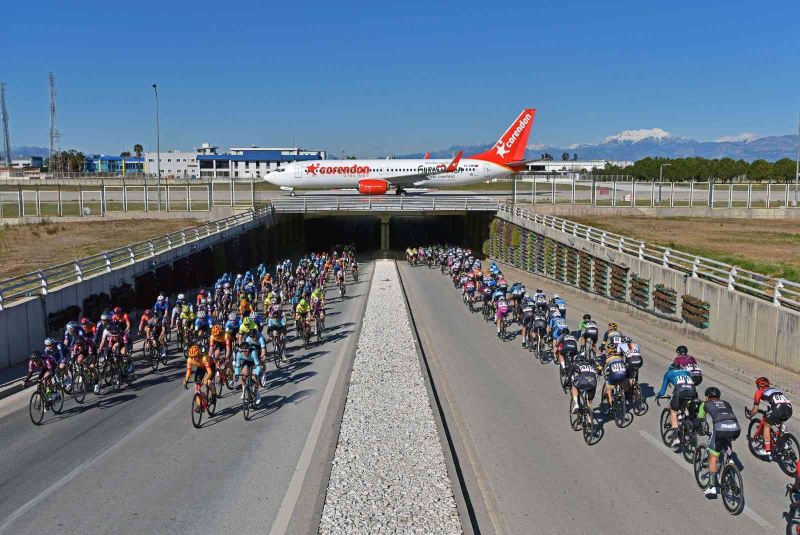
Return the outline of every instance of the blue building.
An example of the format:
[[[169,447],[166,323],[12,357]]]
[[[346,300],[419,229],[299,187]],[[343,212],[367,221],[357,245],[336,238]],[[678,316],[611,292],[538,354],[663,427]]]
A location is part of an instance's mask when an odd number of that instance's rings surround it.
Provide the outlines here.
[[[294,147],[288,148],[271,148],[251,147],[249,148],[231,148],[229,154],[197,154],[201,179],[262,178],[268,171],[273,170],[285,164],[297,161],[318,160],[326,158],[326,151],[307,150]]]
[[[97,155],[84,158],[84,172],[88,174],[109,174],[125,176],[131,174],[139,174],[144,173],[144,158]]]

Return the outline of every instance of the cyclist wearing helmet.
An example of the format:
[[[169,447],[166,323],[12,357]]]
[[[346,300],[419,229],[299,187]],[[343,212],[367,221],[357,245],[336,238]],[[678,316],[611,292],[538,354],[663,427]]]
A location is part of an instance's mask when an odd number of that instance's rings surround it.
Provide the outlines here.
[[[239,320],[236,312],[230,312],[224,328],[226,345],[226,359],[230,359],[233,354],[233,342],[238,339],[238,335],[240,326]]]
[[[543,311],[547,310],[547,299],[545,294],[542,289],[538,288],[537,289],[533,297],[537,308]]]
[[[239,301],[238,312],[242,317],[246,317],[253,313],[253,309],[250,303],[247,299],[243,298]]]
[[[33,375],[34,371],[39,370],[38,380],[44,382],[47,387],[47,394],[49,397],[52,377],[55,371],[56,363],[52,356],[47,354],[43,354],[38,351],[33,351],[29,357],[28,369],[28,373],[22,382],[22,387],[25,388]]]
[[[44,341],[45,350],[44,354],[53,358],[59,369],[63,369],[69,364],[70,358],[67,348],[62,343],[57,341],[55,338],[47,337]]]
[[[701,369],[695,358],[688,354],[687,346],[681,345],[676,348],[676,356],[673,361],[679,366],[689,372],[695,386],[699,386],[702,381],[702,374]]]
[[[253,381],[255,390],[255,404],[259,405],[261,401],[260,395],[258,391],[259,387],[259,379],[261,372],[261,360],[258,355],[259,343],[253,337],[248,336],[240,344],[236,354],[236,360],[234,370],[235,378],[241,375],[242,393],[242,399],[244,399],[244,391],[245,379],[248,374],[253,374],[255,380]],[[263,355],[266,352],[264,343],[262,350]],[[242,371],[246,369],[247,370],[243,375]],[[263,339],[263,336],[257,335]]]
[[[192,368],[196,368],[194,381],[198,383],[202,382],[210,387],[212,399],[212,403],[216,398],[216,393],[214,381],[214,377],[216,373],[216,364],[213,358],[207,355],[202,354],[200,347],[197,345],[193,345],[188,349],[186,365],[186,373],[183,382],[184,389],[188,389],[187,385],[191,374]]]
[[[153,312],[158,316],[161,317],[169,315],[169,302],[163,294],[159,294],[155,303],[152,308]]]
[[[120,306],[118,306],[113,309],[113,314],[112,321],[113,321],[119,324],[121,330],[128,334],[131,328],[131,322],[128,314],[123,311]]]
[[[678,411],[684,408],[689,401],[698,397],[695,387],[688,372],[673,362],[669,364],[668,368],[664,375],[658,397],[664,397],[668,386],[672,384],[673,390],[670,402],[670,420],[672,429],[677,431],[678,425]],[[676,447],[681,443],[677,433],[673,433],[672,447]]]
[[[566,303],[563,298],[561,298],[559,294],[555,293],[552,298],[551,303],[557,307],[560,313],[562,318],[566,320]]]
[[[750,419],[757,413],[760,403],[763,401],[768,405],[765,414],[765,418],[767,425],[763,425],[764,448],[756,451],[756,454],[763,456],[771,455],[771,426],[780,424],[789,420],[792,414],[792,405],[790,401],[783,391],[771,385],[769,379],[765,377],[758,377],[755,383],[757,387],[754,397],[754,403],[751,410],[746,410],[746,414]]]
[[[207,335],[213,325],[213,321],[211,317],[207,314],[205,310],[198,311],[198,313],[194,323],[194,329],[198,337],[201,338]]]
[[[706,420],[706,416],[710,417],[711,423],[709,427],[711,432],[708,444],[708,454],[710,482],[704,494],[708,497],[715,497],[717,493],[717,487],[718,459],[720,452],[726,449],[732,441],[739,437],[741,429],[732,407],[729,403],[720,399],[721,395],[720,390],[715,387],[710,387],[705,390],[706,400],[700,405],[697,417],[701,420]]]
[[[643,366],[643,360],[640,353],[640,349],[638,344],[634,343],[630,337],[623,336],[621,343],[617,348],[617,352],[625,359],[629,389],[626,391],[631,392],[631,388],[638,382],[639,369]]]
[[[581,333],[581,351],[585,352],[588,344],[591,340],[591,348],[594,349],[597,343],[599,334],[599,329],[597,323],[592,318],[589,313],[583,315],[582,321],[578,324],[578,329]]]
[[[603,340],[600,346],[600,350],[603,351],[608,346],[615,348],[621,343],[622,339],[622,335],[618,328],[617,324],[614,322],[610,322],[608,325],[608,330],[604,333]]]
[[[522,319],[521,317],[522,329],[522,346],[527,348],[528,340],[528,332],[533,326],[534,319],[537,311],[535,301],[533,297],[528,295],[523,298],[521,305],[521,311]]]

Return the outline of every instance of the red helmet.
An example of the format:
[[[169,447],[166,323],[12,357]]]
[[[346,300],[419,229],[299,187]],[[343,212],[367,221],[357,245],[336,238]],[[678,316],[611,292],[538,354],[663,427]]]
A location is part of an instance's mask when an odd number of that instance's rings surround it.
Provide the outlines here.
[[[84,317],[80,319],[80,324],[83,325],[89,324],[90,322],[89,318],[85,317]]]
[[[755,381],[756,386],[759,388],[766,388],[770,386],[770,382],[768,378],[761,376],[763,377],[758,377]]]
[[[150,316],[152,313],[153,312],[149,309],[147,309],[143,311],[145,316]]]
[[[120,316],[122,315],[122,311],[121,307],[118,306],[114,308],[113,311],[115,315]]]

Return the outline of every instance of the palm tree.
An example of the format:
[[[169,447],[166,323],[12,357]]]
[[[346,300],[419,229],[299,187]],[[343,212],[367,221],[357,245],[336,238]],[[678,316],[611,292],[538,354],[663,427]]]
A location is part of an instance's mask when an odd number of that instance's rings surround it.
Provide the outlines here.
[[[143,147],[142,145],[138,143],[133,146],[133,150],[137,158],[141,158],[143,153]]]

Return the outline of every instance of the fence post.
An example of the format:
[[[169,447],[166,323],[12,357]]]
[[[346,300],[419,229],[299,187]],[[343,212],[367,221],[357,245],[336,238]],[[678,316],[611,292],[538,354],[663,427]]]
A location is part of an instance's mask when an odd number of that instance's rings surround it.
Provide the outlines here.
[[[733,184],[732,182],[729,186],[728,204],[728,208],[730,209],[734,206],[732,206],[733,198]]]
[[[616,177],[615,177],[612,182],[612,204],[611,202],[612,207],[616,207],[616,198],[617,186]]]
[[[303,198],[303,213],[306,213],[307,211],[307,201],[305,195]],[[369,198],[368,201],[369,203]]]
[[[105,189],[104,180],[101,179],[100,200],[100,208],[101,216],[104,216],[106,211],[106,204]]]
[[[207,186],[208,208],[210,212],[213,205],[213,182],[209,179]]]
[[[38,273],[40,280],[41,289],[40,291],[42,296],[46,296],[48,292],[47,279],[43,271],[39,270]]]
[[[776,284],[774,289],[773,298],[773,304],[777,306],[781,305],[780,300],[782,296],[781,290],[784,286],[784,279],[779,279]]]
[[[767,191],[766,208],[770,208],[771,202],[771,185],[769,182],[767,185]]]
[[[148,240],[149,249],[150,253],[150,257],[155,256],[155,251],[154,244],[152,240]]]
[[[636,183],[635,178],[631,180],[632,187],[631,194],[631,202],[630,206],[635,208],[636,202]]]
[[[689,207],[693,206],[694,186],[694,180],[693,178],[690,182],[690,192]]]
[[[713,208],[714,204],[714,187],[715,185],[713,180],[709,180],[709,208]]]
[[[551,183],[551,194],[552,204],[555,205],[556,203],[555,197],[556,195],[556,183],[554,178]]]
[[[112,268],[111,267],[111,262],[108,253],[103,252],[103,256],[105,260],[106,268],[106,272],[110,272]]]
[[[190,194],[191,196],[190,187],[190,186],[188,182],[188,178],[187,177],[186,190],[186,210],[187,212],[191,211]]]
[[[432,210],[435,211],[436,209],[436,197],[432,197]]]
[[[534,176],[532,184],[531,197],[531,204],[534,205],[536,204],[536,177]]]
[[[61,187],[59,182],[57,185],[58,213],[59,217],[63,217],[63,209],[62,200]]]
[[[747,199],[747,208],[751,208],[752,206],[752,182],[748,182]]]
[[[132,264],[134,264],[136,260],[135,259],[135,255],[133,251],[132,247],[128,246],[127,249],[128,250],[131,263]]]
[[[36,206],[37,214],[36,212],[37,217],[41,217],[41,209],[40,190],[40,186],[37,182],[36,187]],[[787,190],[788,192],[788,187]]]
[[[667,248],[666,250],[665,248],[662,258],[662,263],[664,267],[669,267],[669,259],[671,252],[669,248]]]
[[[624,244],[625,240],[624,236],[621,236],[618,242],[618,251],[622,253],[623,251],[624,253]]]
[[[22,186],[18,184],[18,202],[19,216],[20,218],[24,217],[24,208],[23,201]]]
[[[603,232],[601,236],[600,243],[602,247],[605,247],[606,245],[606,239],[607,233],[605,232]]]
[[[736,267],[734,265],[729,272],[728,279],[728,287],[730,290],[734,290],[735,288],[737,273]]]
[[[671,184],[670,194],[670,207],[674,207],[674,200],[675,182],[673,181],[669,183]]]
[[[645,244],[644,242],[640,242],[638,250],[638,255],[639,259],[644,259],[644,254]]]
[[[787,208],[789,207],[789,185],[788,182],[785,186],[785,195],[783,208]]]
[[[168,212],[170,211],[170,189],[169,185],[165,185],[164,187],[165,191],[166,203],[165,211]]]
[[[148,187],[147,178],[145,175],[144,182],[144,202],[145,212],[149,212],[149,200]]]
[[[184,244],[184,246],[187,242],[186,241],[186,232],[182,230],[181,233],[182,244]]]
[[[83,276],[79,261],[76,259],[75,263],[74,261],[74,266],[77,279],[77,282],[82,282],[83,280]]]
[[[255,207],[255,196],[254,185],[254,181],[251,177],[250,185],[251,193],[251,207]]]
[[[698,277],[698,272],[700,263],[700,259],[699,257],[695,257],[692,263],[692,271],[691,275],[694,279]]]
[[[83,217],[84,215],[84,211],[83,192],[82,185],[79,181],[79,204],[80,216]]]
[[[234,205],[234,184],[233,177],[230,177],[230,206],[233,207]]]
[[[575,205],[576,201],[576,180],[577,179],[573,178],[572,183],[572,193],[571,204]]]

